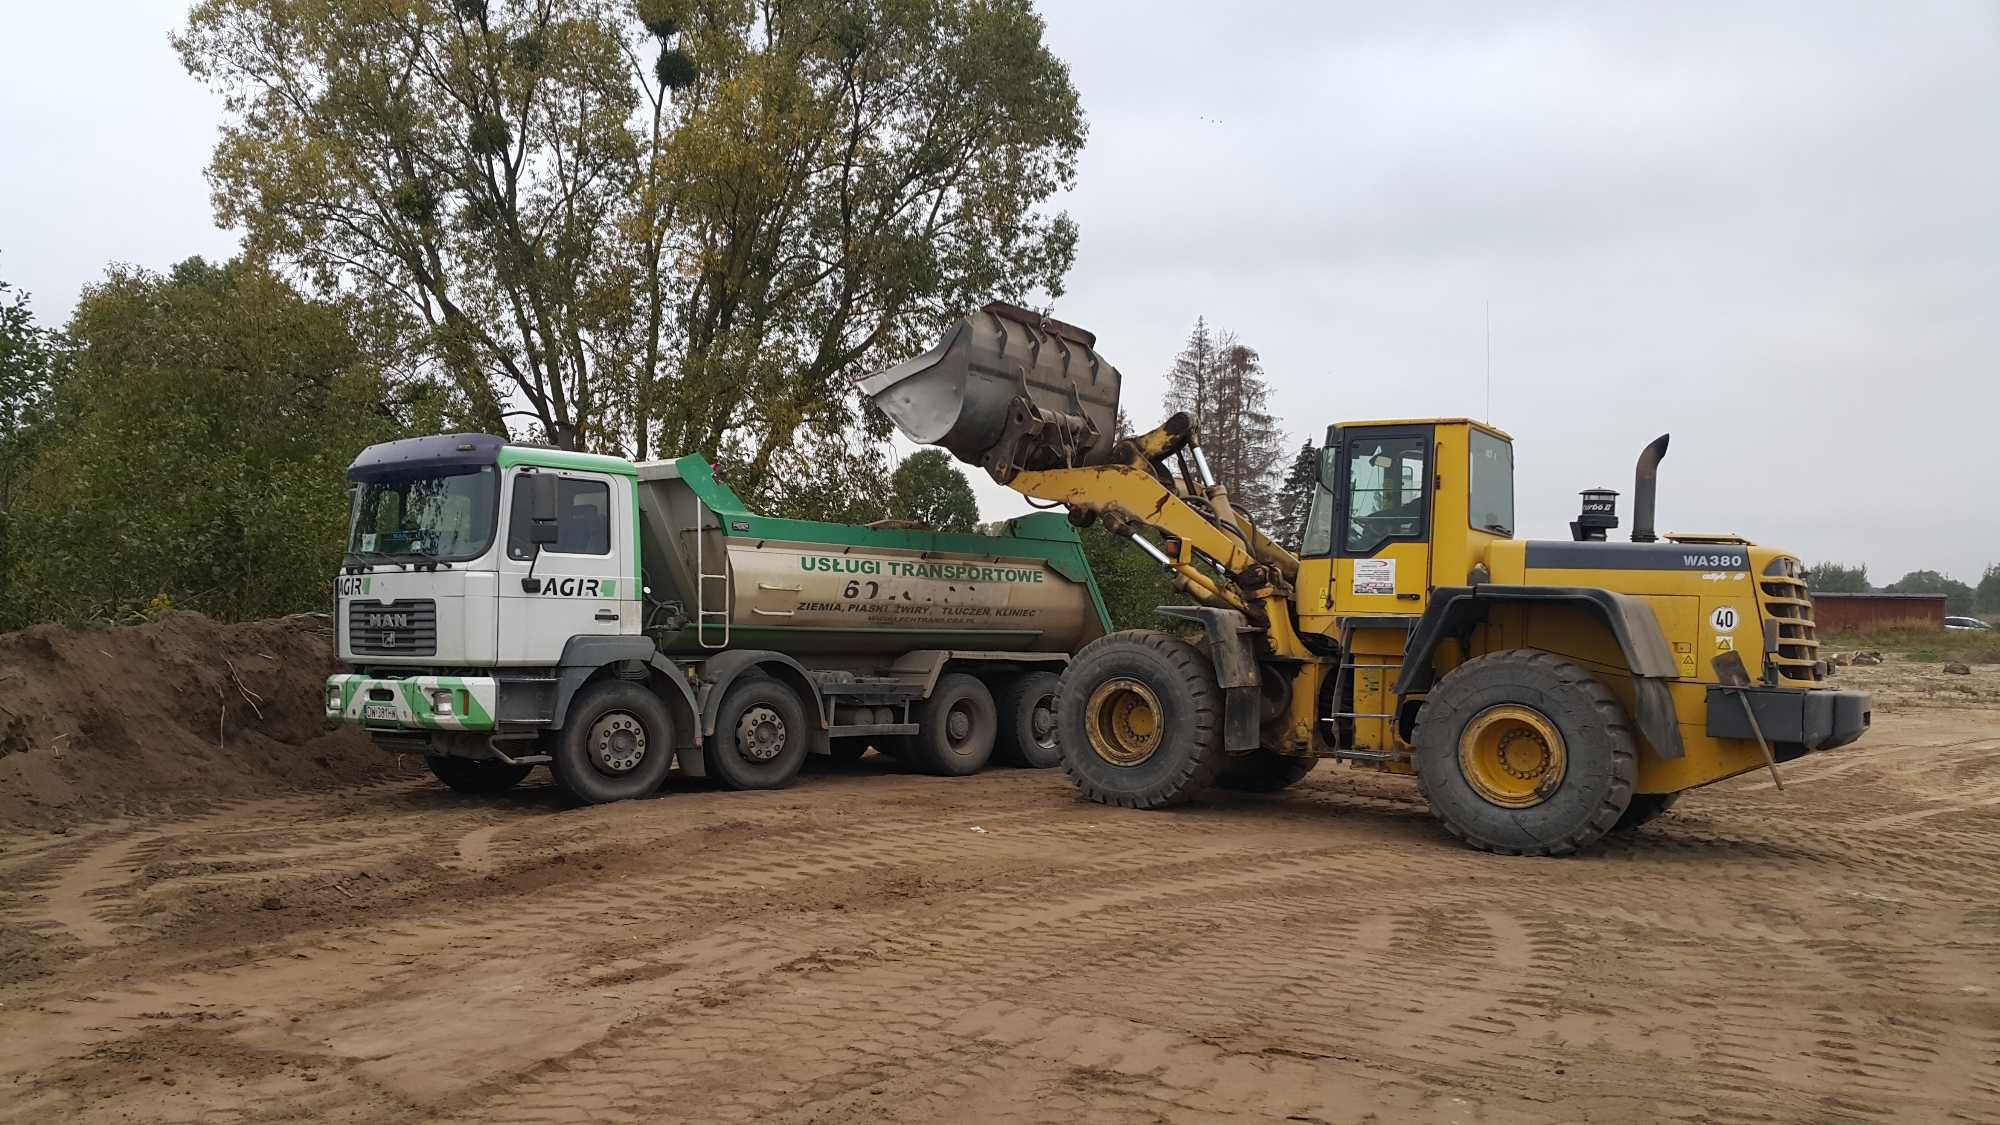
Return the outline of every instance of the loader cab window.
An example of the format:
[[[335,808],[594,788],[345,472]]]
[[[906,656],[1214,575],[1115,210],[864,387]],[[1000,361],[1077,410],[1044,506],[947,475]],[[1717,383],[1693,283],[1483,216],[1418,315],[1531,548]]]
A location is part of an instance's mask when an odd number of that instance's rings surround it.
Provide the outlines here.
[[[1348,431],[1345,449],[1347,499],[1342,542],[1343,553],[1352,556],[1370,556],[1388,542],[1402,540],[1421,540],[1425,532],[1429,485],[1429,433],[1407,430],[1398,432]]]
[[[545,549],[552,553],[602,556],[610,553],[610,497],[608,485],[601,481],[563,477],[557,480],[557,541]],[[525,474],[515,478],[509,524],[508,553],[510,558],[523,561],[532,559],[535,552],[531,537],[532,507],[528,491],[528,479]]]
[[[1341,450],[1336,440],[1320,450],[1319,473],[1301,538],[1301,552],[1304,557],[1324,556],[1331,553],[1336,503],[1336,494],[1331,484],[1339,478]]]
[[[1514,477],[1511,443],[1473,427],[1469,441],[1469,496],[1468,517],[1471,528],[1510,538],[1514,527]]]

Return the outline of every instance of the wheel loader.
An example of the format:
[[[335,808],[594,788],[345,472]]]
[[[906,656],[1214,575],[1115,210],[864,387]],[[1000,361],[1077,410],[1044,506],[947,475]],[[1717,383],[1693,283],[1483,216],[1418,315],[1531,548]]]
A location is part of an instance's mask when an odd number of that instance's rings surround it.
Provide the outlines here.
[[[1668,437],[1650,443],[1638,461],[1630,542],[1614,542],[1616,492],[1587,490],[1568,542],[1514,539],[1513,446],[1507,433],[1468,418],[1426,418],[1334,423],[1326,433],[1315,492],[1296,555],[1236,506],[1211,471],[1186,414],[1135,437],[1116,433],[1121,379],[1087,330],[998,302],[958,320],[931,351],[859,380],[860,390],[914,441],[939,446],[1043,506],[1062,505],[1077,525],[1099,524],[1157,560],[1190,604],[1161,607],[1163,630],[1122,630],[1092,641],[1071,660],[1057,691],[1057,737],[1066,770],[1090,800],[1140,809],[1177,805],[1212,787],[1274,791],[1302,779],[1322,758],[1415,778],[1432,812],[1450,833],[1476,848],[1514,855],[1565,855],[1662,814],[1683,792],[1750,771],[1778,764],[1854,742],[1871,723],[1869,696],[1828,687],[1803,570],[1796,556],[1732,535],[1655,535],[1655,484]]]

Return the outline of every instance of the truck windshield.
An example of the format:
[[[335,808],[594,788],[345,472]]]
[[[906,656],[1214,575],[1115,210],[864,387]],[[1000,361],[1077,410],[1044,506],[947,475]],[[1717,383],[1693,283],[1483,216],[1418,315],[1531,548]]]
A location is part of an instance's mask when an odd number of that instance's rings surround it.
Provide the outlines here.
[[[493,542],[498,503],[497,470],[489,465],[470,472],[438,476],[389,477],[362,482],[355,491],[347,553],[349,563],[390,561],[439,562],[463,561],[482,555]]]

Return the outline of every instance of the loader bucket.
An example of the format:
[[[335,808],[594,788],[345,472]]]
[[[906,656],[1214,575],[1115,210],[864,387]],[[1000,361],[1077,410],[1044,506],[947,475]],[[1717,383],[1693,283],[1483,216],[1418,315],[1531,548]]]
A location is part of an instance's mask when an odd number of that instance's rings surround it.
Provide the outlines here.
[[[1116,435],[1121,376],[1093,350],[1095,336],[1082,329],[997,301],[955,323],[931,351],[858,380],[859,389],[914,442],[943,447],[963,462],[984,468],[1003,484],[1019,471],[1108,462]]]

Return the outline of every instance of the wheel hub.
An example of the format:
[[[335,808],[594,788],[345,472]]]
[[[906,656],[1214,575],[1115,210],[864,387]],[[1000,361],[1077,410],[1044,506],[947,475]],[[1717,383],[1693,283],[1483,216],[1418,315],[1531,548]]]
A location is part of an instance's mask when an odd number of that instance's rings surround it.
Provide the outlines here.
[[[1034,705],[1030,720],[1030,733],[1035,744],[1043,748],[1052,748],[1055,743],[1055,732],[1056,726],[1053,696],[1045,696]]]
[[[1567,770],[1566,748],[1560,733],[1542,713],[1524,705],[1502,704],[1483,710],[1467,724],[1459,740],[1459,764],[1464,778],[1483,799],[1505,808],[1529,808],[1546,801],[1560,786]]]
[[[1163,710],[1155,693],[1144,683],[1128,677],[1118,677],[1101,684],[1092,694],[1086,707],[1088,737],[1093,751],[1106,761],[1119,766],[1136,766],[1148,760],[1159,748],[1163,734],[1162,722]]]
[[[945,727],[948,739],[955,744],[963,742],[970,734],[972,727],[972,719],[964,705],[960,704],[952,708],[947,715]]]
[[[629,772],[640,764],[647,752],[647,739],[644,729],[635,716],[623,711],[613,711],[603,716],[594,723],[589,731],[588,742],[595,764],[606,773],[621,774]]]
[[[740,718],[736,728],[738,750],[745,758],[758,762],[767,762],[777,757],[783,750],[787,736],[787,729],[783,718],[773,709],[767,706],[759,705],[747,709]]]

